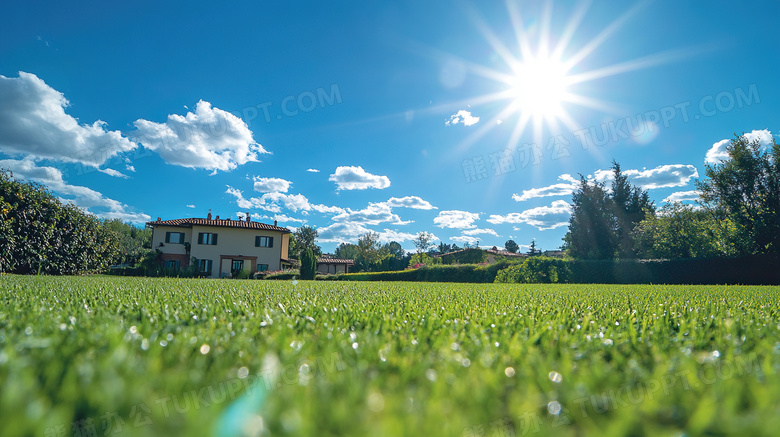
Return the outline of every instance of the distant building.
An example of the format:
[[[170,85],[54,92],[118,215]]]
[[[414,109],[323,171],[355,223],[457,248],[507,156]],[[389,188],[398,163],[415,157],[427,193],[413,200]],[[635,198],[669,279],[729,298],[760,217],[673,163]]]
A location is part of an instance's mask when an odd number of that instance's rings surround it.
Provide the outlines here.
[[[543,252],[543,256],[559,258],[563,258],[565,256],[565,252],[561,250],[548,250]]]
[[[252,222],[248,214],[246,220],[220,219],[218,215],[213,220],[210,212],[206,218],[189,218],[166,220],[159,219],[145,224],[153,229],[152,248],[162,251],[163,267],[173,269],[181,269],[189,266],[191,258],[195,258],[201,275],[214,278],[231,276],[241,272],[252,274],[258,271],[281,270],[291,265],[288,255],[290,230],[286,228],[259,222]]]
[[[317,259],[317,273],[324,274],[349,273],[349,267],[354,265],[354,260],[350,259],[345,259],[335,258],[324,256]]]

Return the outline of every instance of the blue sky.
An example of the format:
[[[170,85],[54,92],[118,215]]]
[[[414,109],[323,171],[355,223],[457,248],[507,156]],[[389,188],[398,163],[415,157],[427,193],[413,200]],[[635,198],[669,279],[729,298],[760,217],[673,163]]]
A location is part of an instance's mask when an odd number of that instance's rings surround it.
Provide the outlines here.
[[[433,233],[438,241],[502,246],[510,238],[526,247],[533,238],[542,249],[557,249],[565,232],[572,187],[580,175],[604,181],[613,157],[636,183],[648,189],[659,206],[672,199],[694,201],[694,179],[704,176],[704,162],[717,163],[732,133],[745,132],[767,144],[780,132],[780,87],[776,75],[780,50],[776,27],[780,6],[777,2],[640,2],[394,2],[387,4],[344,2],[239,2],[219,5],[203,2],[70,3],[29,1],[7,4],[0,20],[0,167],[12,169],[16,176],[46,184],[59,196],[103,217],[116,217],[141,225],[148,219],[216,216],[236,218],[248,212],[256,219],[293,228],[306,224],[319,229],[322,248],[331,252],[340,241],[354,242],[369,229],[412,250],[411,238],[421,230]]]

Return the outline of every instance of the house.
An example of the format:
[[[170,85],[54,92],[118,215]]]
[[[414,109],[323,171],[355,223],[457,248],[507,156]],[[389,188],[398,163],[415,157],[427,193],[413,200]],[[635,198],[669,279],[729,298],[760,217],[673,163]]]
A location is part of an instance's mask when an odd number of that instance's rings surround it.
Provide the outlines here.
[[[354,260],[350,259],[342,259],[325,256],[317,259],[317,273],[324,274],[349,273],[349,267],[354,265]]]
[[[164,268],[179,269],[189,266],[191,258],[198,263],[198,271],[202,276],[215,278],[231,276],[243,271],[249,274],[259,271],[280,270],[290,265],[288,258],[289,240],[291,231],[286,228],[259,222],[252,222],[248,213],[245,220],[220,219],[218,215],[213,220],[210,212],[206,218],[188,218],[168,220],[159,219],[145,224],[153,229],[152,248],[160,250]]]

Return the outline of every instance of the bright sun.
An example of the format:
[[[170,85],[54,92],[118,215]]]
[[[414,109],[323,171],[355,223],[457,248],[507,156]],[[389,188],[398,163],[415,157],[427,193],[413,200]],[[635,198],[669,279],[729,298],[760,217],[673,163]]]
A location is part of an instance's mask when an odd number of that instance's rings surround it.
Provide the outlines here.
[[[468,101],[470,105],[503,102],[508,103],[487,122],[462,141],[461,148],[470,147],[489,131],[499,126],[513,126],[507,141],[507,148],[515,147],[526,133],[528,127],[534,143],[542,143],[545,131],[557,131],[562,126],[573,131],[582,128],[573,116],[582,114],[582,109],[596,110],[602,113],[614,113],[616,105],[598,98],[580,94],[584,83],[664,63],[686,55],[686,51],[680,50],[658,53],[586,71],[584,62],[601,45],[633,16],[637,15],[645,6],[645,2],[638,2],[590,40],[574,38],[591,2],[581,1],[565,25],[552,30],[552,1],[543,5],[537,19],[525,23],[520,14],[520,8],[513,2],[506,2],[507,10],[516,38],[516,46],[507,46],[475,11],[473,15],[476,24],[494,52],[507,68],[498,69],[463,61],[470,71],[498,83],[499,90],[478,96]],[[579,47],[574,51],[571,42],[576,42]],[[571,113],[575,107],[581,108]]]
[[[568,82],[566,75],[566,69],[563,63],[550,59],[533,59],[526,62],[516,64],[513,69],[515,73],[510,82],[511,94],[515,105],[523,113],[527,114],[536,119],[544,118],[548,120],[555,119],[564,114],[561,104],[565,101]]]

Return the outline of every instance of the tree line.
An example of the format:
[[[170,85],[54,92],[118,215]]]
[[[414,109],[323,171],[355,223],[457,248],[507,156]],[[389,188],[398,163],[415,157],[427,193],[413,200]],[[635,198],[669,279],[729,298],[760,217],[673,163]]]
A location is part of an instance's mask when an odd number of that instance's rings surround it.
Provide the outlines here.
[[[10,170],[0,169],[0,249],[0,272],[24,274],[74,274],[103,271],[113,264],[138,262],[151,244],[151,231],[134,227],[119,220],[102,220],[71,204],[65,204],[40,184],[16,180]]]
[[[672,202],[658,210],[645,191],[629,184],[618,163],[613,161],[613,179],[609,191],[604,183],[590,181],[581,175],[579,188],[573,195],[572,214],[563,246],[574,259],[674,259],[731,257],[753,255],[778,254],[780,249],[780,147],[775,142],[765,149],[758,140],[751,141],[743,135],[735,135],[727,148],[728,158],[719,164],[705,165],[705,178],[694,182],[701,198],[695,206]]]

